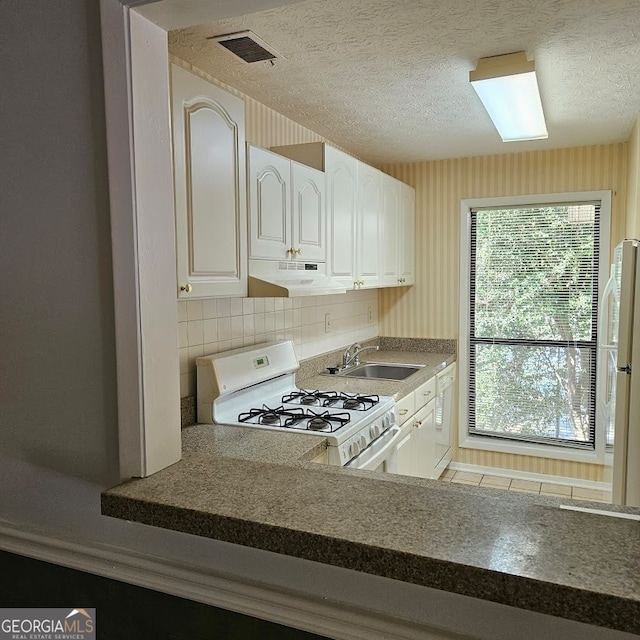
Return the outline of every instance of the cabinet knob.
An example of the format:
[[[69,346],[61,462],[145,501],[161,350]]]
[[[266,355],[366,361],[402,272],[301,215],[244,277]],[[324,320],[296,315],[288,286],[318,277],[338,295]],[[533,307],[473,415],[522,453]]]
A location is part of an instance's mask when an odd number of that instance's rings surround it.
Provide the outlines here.
[[[416,428],[418,428],[422,425],[422,421],[417,421],[414,423],[414,427]]]
[[[302,251],[299,247],[298,249],[295,250],[296,255],[301,255]]]
[[[188,285],[184,285],[180,286],[180,290],[186,292],[186,293],[190,293],[192,290],[192,285],[190,284],[186,284]]]

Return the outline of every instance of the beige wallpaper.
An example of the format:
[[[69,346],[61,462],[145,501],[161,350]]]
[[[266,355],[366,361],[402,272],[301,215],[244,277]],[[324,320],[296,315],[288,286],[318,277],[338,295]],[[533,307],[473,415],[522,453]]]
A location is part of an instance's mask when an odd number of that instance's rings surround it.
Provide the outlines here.
[[[626,238],[640,238],[640,116],[636,121],[631,135],[628,141],[628,173],[627,196],[626,219]]]
[[[625,236],[625,224],[627,144],[615,144],[423,162],[381,166],[384,171],[414,186],[416,190],[416,285],[409,289],[384,289],[379,292],[381,335],[409,337],[458,338],[458,276],[460,199],[470,198],[609,189],[613,190],[612,213],[612,240],[614,244]]]
[[[578,478],[584,480],[602,482],[610,482],[610,469],[602,465],[560,460],[538,457],[480,450],[476,449],[456,449],[453,458],[456,462],[495,468],[510,469],[524,472],[571,478]]]

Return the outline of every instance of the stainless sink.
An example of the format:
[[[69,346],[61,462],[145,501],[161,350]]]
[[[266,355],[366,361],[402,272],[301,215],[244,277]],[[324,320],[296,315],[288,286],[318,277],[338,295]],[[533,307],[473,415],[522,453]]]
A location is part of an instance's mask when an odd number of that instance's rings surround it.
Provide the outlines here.
[[[352,377],[374,379],[399,380],[403,380],[415,373],[426,365],[386,363],[365,363],[339,372],[334,375],[345,377]]]

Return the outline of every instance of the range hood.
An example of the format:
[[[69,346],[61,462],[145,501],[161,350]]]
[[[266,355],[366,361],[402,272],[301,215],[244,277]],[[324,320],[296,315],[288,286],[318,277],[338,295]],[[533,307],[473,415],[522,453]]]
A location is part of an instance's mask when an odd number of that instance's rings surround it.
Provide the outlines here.
[[[325,263],[287,261],[249,260],[248,292],[250,297],[297,297],[346,293],[346,287],[336,280],[326,275]]]

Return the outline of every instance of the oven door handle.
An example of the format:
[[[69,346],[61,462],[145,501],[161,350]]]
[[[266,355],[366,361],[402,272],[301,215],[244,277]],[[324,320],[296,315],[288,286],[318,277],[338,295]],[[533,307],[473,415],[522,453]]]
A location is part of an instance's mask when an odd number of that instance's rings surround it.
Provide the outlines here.
[[[372,470],[379,466],[381,462],[390,457],[390,449],[395,448],[401,430],[397,425],[393,425],[383,434],[357,456],[344,465],[347,468],[368,470]],[[392,455],[396,455],[394,451]]]

